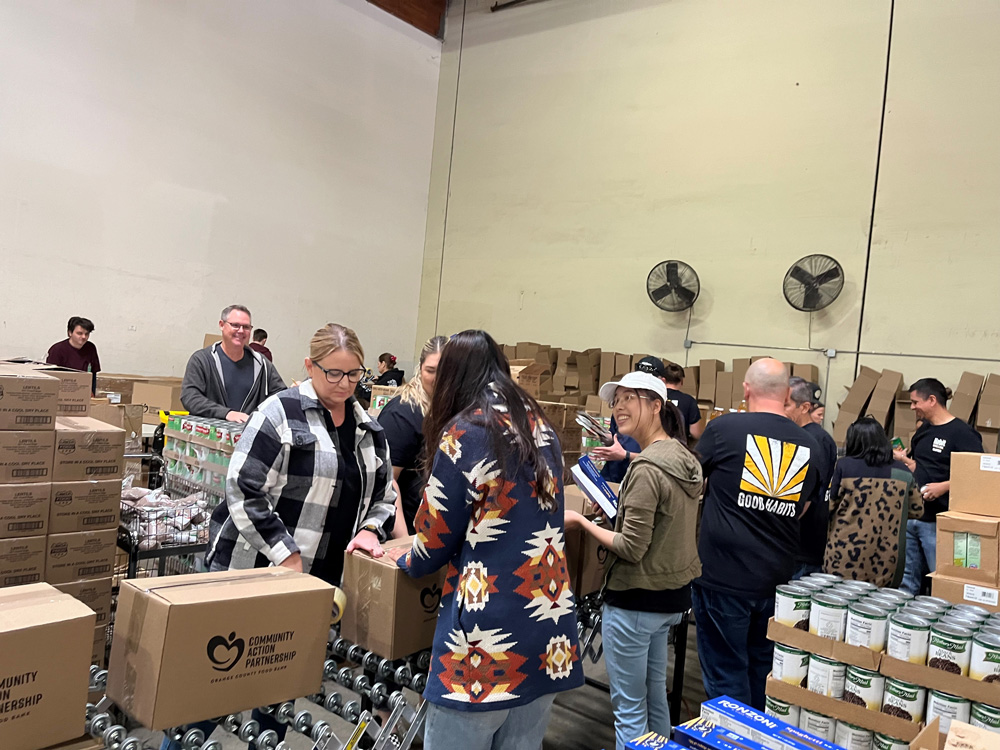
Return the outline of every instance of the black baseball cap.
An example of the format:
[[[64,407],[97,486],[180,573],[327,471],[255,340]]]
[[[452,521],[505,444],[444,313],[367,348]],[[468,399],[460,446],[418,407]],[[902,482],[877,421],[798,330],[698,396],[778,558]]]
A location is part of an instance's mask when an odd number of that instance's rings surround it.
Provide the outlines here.
[[[810,382],[808,383],[809,391],[809,400],[814,408],[823,407],[824,405],[822,398],[822,390],[818,384]]]
[[[648,356],[642,358],[635,366],[634,370],[638,372],[644,372],[662,378],[666,377],[665,369],[662,360],[656,357]]]

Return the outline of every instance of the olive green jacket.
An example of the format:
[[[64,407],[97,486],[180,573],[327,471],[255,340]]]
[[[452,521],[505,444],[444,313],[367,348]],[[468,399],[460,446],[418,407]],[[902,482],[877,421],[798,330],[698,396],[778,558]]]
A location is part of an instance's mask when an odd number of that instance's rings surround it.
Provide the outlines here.
[[[641,589],[658,591],[683,587],[701,574],[701,565],[697,549],[696,528],[699,505],[703,487],[702,469],[696,457],[676,440],[669,439],[655,442],[633,458],[620,487],[618,511],[615,522],[615,534],[608,558],[607,588],[614,590]]]

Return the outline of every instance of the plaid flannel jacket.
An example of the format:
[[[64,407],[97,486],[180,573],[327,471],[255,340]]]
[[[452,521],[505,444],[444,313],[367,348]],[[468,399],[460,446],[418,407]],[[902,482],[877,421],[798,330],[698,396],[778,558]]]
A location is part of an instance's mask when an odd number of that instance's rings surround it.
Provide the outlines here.
[[[322,409],[310,380],[268,398],[251,416],[233,455],[227,476],[226,503],[217,506],[211,519],[209,549],[206,560],[212,570],[232,570],[277,565],[296,552],[301,552],[303,571],[309,573],[319,550],[326,548],[323,531],[328,511],[339,497],[337,481],[339,455],[327,429]],[[395,514],[395,500],[388,446],[381,426],[352,398],[348,403],[356,418],[355,451],[361,472],[362,497],[353,532],[371,523],[379,528],[388,527]]]

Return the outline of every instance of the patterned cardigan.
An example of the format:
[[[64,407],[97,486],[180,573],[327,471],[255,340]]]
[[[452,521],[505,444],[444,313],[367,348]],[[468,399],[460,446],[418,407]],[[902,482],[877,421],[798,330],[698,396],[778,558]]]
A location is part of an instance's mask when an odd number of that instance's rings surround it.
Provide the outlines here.
[[[233,455],[227,475],[226,502],[215,509],[210,524],[210,542],[206,560],[211,570],[244,569],[277,565],[296,552],[301,552],[303,571],[309,573],[322,541],[326,517],[336,492],[339,455],[326,425],[322,407],[310,380],[270,397],[252,414]],[[395,515],[395,500],[387,442],[380,426],[352,397],[346,407],[353,408],[356,422],[355,451],[361,473],[362,496],[353,532],[370,522],[382,529]]]
[[[411,550],[397,561],[413,577],[422,577],[447,565],[447,574],[433,646],[431,672],[423,697],[435,704],[464,711],[504,710],[526,704],[540,697],[579,687],[584,678],[579,656],[575,602],[570,587],[565,550],[560,446],[548,424],[530,415],[535,440],[545,459],[559,506],[552,514],[538,506],[534,469],[495,455],[485,426],[459,418],[443,434],[415,522],[417,533]],[[510,424],[504,405],[496,404],[493,416],[509,429]],[[471,420],[483,421],[482,412],[476,412]]]

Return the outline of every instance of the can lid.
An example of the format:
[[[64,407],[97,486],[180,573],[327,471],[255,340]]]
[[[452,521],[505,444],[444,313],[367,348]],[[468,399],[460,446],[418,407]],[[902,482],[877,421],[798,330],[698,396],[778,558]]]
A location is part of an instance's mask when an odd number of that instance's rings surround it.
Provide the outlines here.
[[[971,708],[973,712],[977,712],[988,715],[996,719],[1000,720],[1000,709],[986,704],[973,702]]]
[[[938,606],[944,609],[949,609],[953,606],[951,602],[943,598],[925,595],[924,595],[914,597],[914,601],[924,603],[930,603]]]
[[[850,587],[861,589],[867,592],[874,591],[878,588],[873,584],[867,581],[850,579],[844,581],[840,584],[841,586]]]
[[[931,632],[948,636],[952,638],[966,640],[972,638],[973,630],[969,628],[947,623],[937,622],[931,626]]]
[[[893,614],[890,618],[890,622],[905,628],[924,630],[929,630],[931,623],[928,619],[907,612],[901,611]]]
[[[832,583],[840,582],[844,579],[841,575],[837,574],[818,572],[814,572],[805,577],[811,579],[824,581],[828,581]]]
[[[943,613],[932,608],[912,604],[908,604],[899,610],[902,613],[906,613],[918,616],[931,622],[939,620]]]
[[[868,678],[875,678],[880,676],[879,672],[875,670],[869,670],[859,666],[853,665],[847,665],[847,675]]]
[[[955,604],[951,609],[952,611],[966,613],[985,619],[990,617],[990,613],[985,609],[976,605],[968,604]]]
[[[866,729],[842,720],[838,720],[838,724],[847,727],[853,731],[864,732],[869,734],[873,734],[872,730]]]
[[[865,597],[865,593],[857,588],[843,587],[839,585],[835,585],[829,589],[827,589],[825,593],[842,598],[850,602],[858,601]]]
[[[782,643],[775,642],[774,645],[775,650],[779,650],[792,655],[803,656],[807,655],[808,652]]]
[[[809,657],[810,661],[815,660],[823,664],[830,666],[842,667],[845,666],[844,664],[835,660],[816,654],[810,654]]]
[[[897,688],[904,691],[919,691],[924,690],[923,686],[914,683],[910,683],[902,679],[887,677],[885,685],[887,689],[892,688]]]
[[[931,697],[946,702],[958,704],[962,705],[971,703],[971,701],[962,697],[935,690],[930,690],[929,695]]]
[[[993,649],[1000,649],[1000,634],[984,630],[977,633],[973,636],[973,641],[983,646]]]
[[[813,593],[812,599],[813,603],[820,604],[831,608],[842,609],[847,609],[849,605],[849,601],[842,597],[833,594],[822,592]]]
[[[850,604],[849,611],[854,614],[858,614],[873,619],[888,619],[890,613],[884,609],[866,601],[858,601]]]
[[[787,596],[801,598],[810,598],[813,592],[807,588],[796,584],[781,584],[776,587],[776,592]]]

